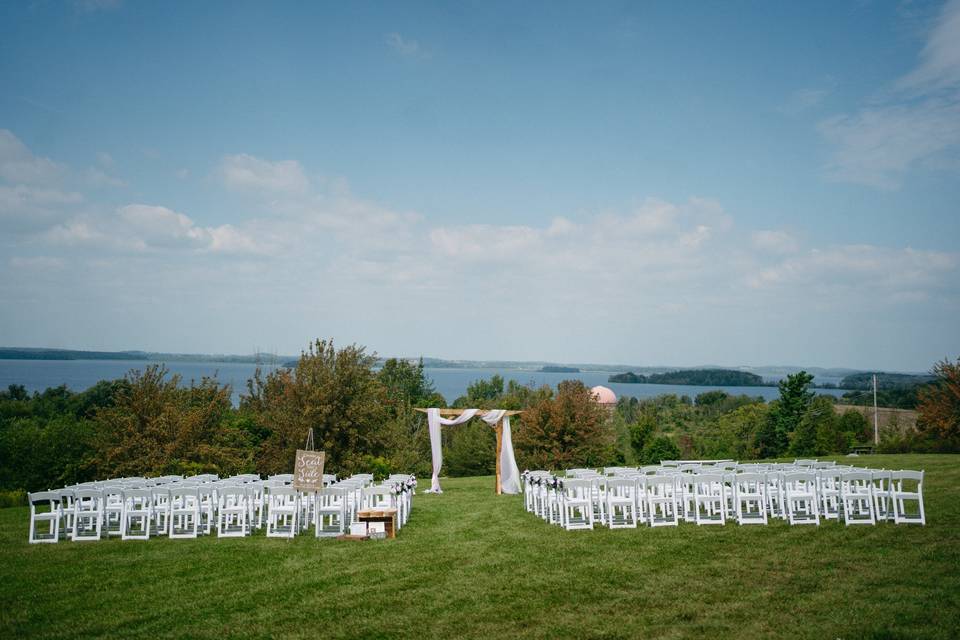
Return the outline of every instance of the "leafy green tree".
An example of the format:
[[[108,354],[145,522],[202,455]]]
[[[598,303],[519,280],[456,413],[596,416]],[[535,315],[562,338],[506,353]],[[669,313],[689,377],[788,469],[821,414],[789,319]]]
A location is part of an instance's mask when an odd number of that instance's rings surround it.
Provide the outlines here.
[[[487,379],[480,379],[475,381],[468,385],[466,394],[456,399],[453,406],[459,408],[501,408],[493,406],[496,402],[504,393],[504,379],[499,375],[494,375]]]
[[[412,407],[446,406],[442,396],[436,392],[432,382],[425,374],[422,359],[415,365],[406,360],[392,358],[385,361],[381,368],[377,373],[377,378],[384,387],[385,401],[392,412],[396,412],[399,406]]]
[[[828,448],[834,446],[829,442],[836,439],[836,417],[832,402],[827,398],[821,396],[810,401],[799,422],[790,435],[790,446],[789,450],[792,455],[800,457],[817,455],[821,453],[819,444]]]
[[[525,411],[513,438],[520,466],[531,468],[560,469],[581,466],[603,466],[615,459],[614,450],[616,435],[607,419],[606,410],[593,399],[589,389],[580,381],[563,381],[558,384],[556,396],[551,398],[543,397]]]
[[[447,429],[453,436],[450,441],[450,445],[444,450],[444,465],[448,474],[455,477],[464,476],[489,475],[495,473],[496,431],[480,419],[475,419],[461,425]]]
[[[872,428],[863,414],[857,410],[847,410],[838,416],[838,429],[845,434],[848,442],[860,441],[863,442],[869,442],[872,438]]]
[[[249,444],[240,431],[224,428],[224,420],[232,411],[230,386],[220,386],[214,379],[204,378],[198,383],[181,386],[179,376],[169,374],[165,367],[153,365],[142,371],[133,371],[126,377],[127,385],[113,397],[113,405],[97,411],[95,419],[99,434],[97,461],[99,473],[103,475],[186,474],[205,472],[229,474],[252,470],[252,459]]]
[[[431,407],[446,407],[446,402],[442,395],[436,392],[432,382],[425,374],[422,359],[415,365],[406,360],[388,359],[377,373],[377,378],[383,387],[388,417],[382,426],[380,435],[384,457],[391,468],[399,471],[421,475],[429,473],[431,456],[428,430],[425,415],[415,409]]]
[[[29,396],[24,385],[10,384],[8,387],[7,391],[0,391],[0,400],[4,400],[23,401],[27,400]]]
[[[719,404],[729,397],[729,394],[721,390],[714,390],[698,394],[695,399],[695,404],[701,407]]]
[[[258,472],[266,474],[289,472],[293,466],[296,449],[303,447],[309,429],[313,427],[316,448],[326,451],[327,467],[337,472],[348,473],[363,470],[364,455],[382,456],[384,452],[384,436],[383,427],[389,416],[386,409],[385,390],[373,369],[376,359],[357,344],[336,350],[332,341],[317,340],[301,356],[294,370],[279,369],[264,376],[258,371],[248,383],[248,393],[241,398],[241,408],[255,416],[258,424],[270,431],[257,452],[256,464]]]
[[[635,397],[627,396],[620,396],[617,401],[616,410],[618,414],[622,417],[625,423],[631,424],[636,422],[639,414],[640,401]]]
[[[95,467],[93,461],[96,451],[95,429],[88,420],[79,420],[69,413],[50,418],[22,417],[14,419],[0,427],[0,489],[33,491],[53,489],[69,484],[95,479]]]
[[[675,460],[680,458],[681,452],[679,447],[667,436],[658,436],[650,441],[644,449],[641,462],[644,464],[658,464],[663,460]]]
[[[813,376],[804,371],[788,376],[779,382],[780,398],[771,404],[770,418],[757,435],[756,444],[759,456],[766,458],[778,457],[786,453],[790,442],[790,437],[801,421],[814,395],[809,389]]]
[[[918,416],[917,424],[923,436],[931,441],[931,449],[937,451],[960,451],[960,357],[955,363],[945,359],[934,365],[933,374],[937,377],[932,384],[924,387],[919,391]]]
[[[637,459],[642,459],[644,450],[656,430],[656,420],[651,414],[641,414],[635,423],[629,426],[630,432],[630,444]]]
[[[769,409],[766,404],[753,402],[721,415],[704,426],[700,434],[698,453],[705,458],[730,458],[740,460],[748,460],[757,458],[757,450],[755,446],[757,435],[769,421]]]
[[[832,401],[823,403],[824,411],[817,421],[816,432],[816,455],[841,454],[847,454],[854,439],[853,434],[845,429],[841,415],[836,415]],[[819,397],[811,405],[811,413],[818,403]],[[828,404],[830,408],[829,414],[827,410]]]

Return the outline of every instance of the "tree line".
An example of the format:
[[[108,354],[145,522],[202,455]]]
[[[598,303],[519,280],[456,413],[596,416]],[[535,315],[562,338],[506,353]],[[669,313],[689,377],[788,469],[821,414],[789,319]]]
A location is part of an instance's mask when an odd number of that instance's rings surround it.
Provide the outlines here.
[[[379,475],[395,472],[430,474],[430,443],[425,417],[416,407],[447,406],[424,373],[423,364],[391,359],[378,366],[376,357],[355,344],[337,349],[332,341],[319,340],[310,345],[293,367],[255,373],[236,407],[231,402],[232,389],[211,377],[186,383],[160,365],[132,371],[122,380],[103,381],[80,393],[59,387],[32,394],[17,384],[0,393],[0,491],[32,491],[121,475],[289,473],[296,449],[303,446],[308,430],[313,427],[316,447],[327,451],[327,468],[340,473],[371,471]],[[695,397],[664,395],[649,399],[621,398],[612,409],[598,404],[581,381],[562,381],[556,388],[522,385],[496,376],[476,381],[450,406],[523,410],[513,423],[515,455],[521,468],[560,469],[577,466],[639,465],[679,458],[722,458],[749,459],[846,453],[853,444],[871,441],[872,429],[858,412],[835,413],[832,398],[810,391],[812,377],[802,371],[780,382],[780,398],[767,403],[760,398],[711,391]],[[917,433],[884,435],[883,447],[891,451],[960,451],[960,360],[935,365],[936,381],[921,392]],[[442,432],[446,475],[491,475],[495,467],[495,432],[484,422],[476,420]]]

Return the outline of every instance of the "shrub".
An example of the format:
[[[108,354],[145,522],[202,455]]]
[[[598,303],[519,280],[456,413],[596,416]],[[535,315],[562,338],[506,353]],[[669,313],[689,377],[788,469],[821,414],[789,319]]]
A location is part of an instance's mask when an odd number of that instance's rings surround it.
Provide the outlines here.
[[[675,460],[680,458],[681,453],[679,448],[668,436],[658,436],[649,442],[645,448],[641,460],[642,464],[658,464],[664,460]]]
[[[12,491],[0,491],[0,508],[25,506],[28,504],[26,492],[21,490],[14,490]]]

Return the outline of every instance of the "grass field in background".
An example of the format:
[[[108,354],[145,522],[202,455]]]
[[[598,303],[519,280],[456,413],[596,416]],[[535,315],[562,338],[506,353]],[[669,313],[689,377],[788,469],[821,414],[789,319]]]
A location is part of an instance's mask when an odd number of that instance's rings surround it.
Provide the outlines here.
[[[956,638],[960,632],[960,455],[890,455],[845,459],[870,467],[926,469],[926,527],[888,524],[846,527],[833,521],[818,527],[789,525],[702,527],[691,524],[656,529],[564,531],[524,512],[520,496],[494,496],[492,478],[445,479],[443,495],[416,495],[409,524],[391,541],[344,542],[305,536],[292,540],[266,539],[262,533],[246,539],[151,540],[27,545],[28,508],[0,509],[0,638],[43,637],[84,638],[494,638],[688,638]]]

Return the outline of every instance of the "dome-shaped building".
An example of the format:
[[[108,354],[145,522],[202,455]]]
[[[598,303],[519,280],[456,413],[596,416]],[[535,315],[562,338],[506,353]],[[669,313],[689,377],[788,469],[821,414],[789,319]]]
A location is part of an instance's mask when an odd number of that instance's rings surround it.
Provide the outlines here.
[[[604,406],[614,406],[617,402],[617,398],[614,392],[610,388],[599,385],[591,388],[591,394],[598,403]]]

